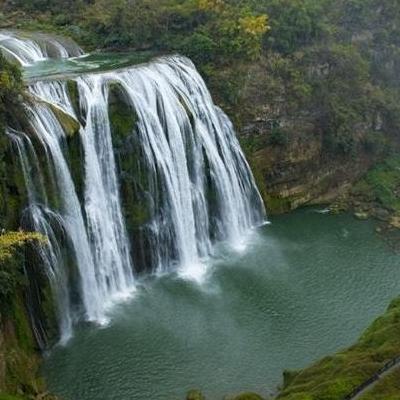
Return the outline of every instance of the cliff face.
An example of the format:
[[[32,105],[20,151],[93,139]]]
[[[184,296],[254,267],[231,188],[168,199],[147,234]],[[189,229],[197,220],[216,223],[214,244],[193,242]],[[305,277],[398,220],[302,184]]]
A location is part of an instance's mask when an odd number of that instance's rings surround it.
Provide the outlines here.
[[[310,136],[304,132],[300,132],[291,138],[291,143],[284,146],[280,145],[268,145],[249,154],[249,159],[265,202],[266,206],[270,213],[280,213],[290,211],[304,205],[321,204],[327,204],[348,191],[351,187],[374,163],[376,158],[367,152],[360,149],[354,159],[343,156],[334,157],[323,152],[322,138],[314,134]]]
[[[34,246],[28,243],[47,240],[41,235],[22,231],[21,226],[29,226],[24,210],[27,205],[27,195],[25,187],[24,176],[17,150],[5,133],[5,129],[0,124],[0,315],[0,398],[12,399],[35,398],[39,395],[43,399],[51,399],[49,395],[45,394],[45,385],[39,373],[41,359],[39,350],[57,337],[55,307],[44,267]],[[15,130],[27,128],[23,109],[12,110],[12,115],[8,122]]]
[[[42,391],[43,385],[37,377],[39,366],[39,358],[36,352],[35,342],[30,327],[30,322],[22,301],[19,294],[14,300],[14,304],[11,305],[5,314],[1,315],[0,330],[0,392],[14,393],[20,395],[37,394]]]
[[[26,398],[36,398],[39,394],[41,399],[52,399],[46,394],[44,382],[39,376],[40,360],[37,338],[33,335],[32,324],[33,308],[34,304],[30,296],[30,290],[24,282],[24,270],[26,263],[26,253],[29,249],[30,245],[23,247],[24,243],[39,239],[39,235],[20,232],[4,234],[0,237],[0,269],[1,275],[0,312],[0,399],[5,392],[13,395],[7,398],[13,399],[15,394],[19,399]]]
[[[390,111],[381,105],[380,90],[371,88],[367,79],[362,78],[363,65],[350,69],[351,63],[357,63],[357,57],[342,50],[310,50],[311,55],[298,54],[289,62],[276,55],[253,64],[245,76],[243,86],[234,103],[222,104],[236,123],[241,143],[246,153],[269,212],[274,213],[286,212],[304,205],[329,203],[350,189],[372,166],[399,146],[393,121],[394,110]],[[335,56],[348,58],[347,62],[337,63]]]
[[[289,211],[305,205],[322,204],[329,204],[338,197],[348,192],[352,187],[383,155],[385,151],[370,151],[363,141],[364,136],[362,135],[350,154],[336,153],[327,151],[324,142],[324,135],[314,126],[306,121],[299,119],[286,126],[286,134],[289,137],[277,138],[269,121],[257,120],[246,123],[241,132],[241,140],[246,152],[267,208],[270,213],[280,213]]]

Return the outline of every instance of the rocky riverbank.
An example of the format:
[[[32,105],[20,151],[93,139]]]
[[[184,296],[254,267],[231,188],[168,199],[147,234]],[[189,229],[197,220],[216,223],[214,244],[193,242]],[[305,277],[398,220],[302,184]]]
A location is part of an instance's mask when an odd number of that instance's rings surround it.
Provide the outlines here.
[[[383,238],[396,250],[400,250],[400,157],[397,155],[391,155],[376,165],[363,175],[363,177],[346,191],[337,197],[330,207],[331,212],[337,212],[348,211],[353,212],[355,217],[359,219],[365,219],[372,218],[376,219],[379,223],[376,229],[377,233],[382,234]]]

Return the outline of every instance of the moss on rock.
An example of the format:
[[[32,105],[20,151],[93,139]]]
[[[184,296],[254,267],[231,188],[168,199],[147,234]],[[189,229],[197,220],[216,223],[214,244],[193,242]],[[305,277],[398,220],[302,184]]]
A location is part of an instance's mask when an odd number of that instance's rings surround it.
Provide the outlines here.
[[[234,400],[263,400],[263,398],[259,395],[255,393],[249,392],[245,393],[243,393],[235,397]]]
[[[18,154],[14,150],[8,137],[5,136],[4,132],[0,132],[0,228],[18,229],[22,210],[26,201],[26,192],[24,179],[18,158]]]
[[[196,390],[190,390],[187,394],[186,396],[186,400],[205,400],[205,398],[201,392],[202,391]]]
[[[49,105],[53,112],[56,116],[59,122],[67,136],[67,137],[71,137],[79,133],[80,125],[78,121],[73,117],[54,105],[49,103]]]
[[[272,214],[279,214],[287,212],[293,209],[291,199],[289,198],[280,197],[280,196],[272,194],[266,194],[264,197],[265,204],[268,211]]]
[[[373,167],[354,187],[351,194],[355,201],[361,203],[375,203],[383,208],[391,211],[400,213],[400,176],[399,172],[400,168],[400,156],[391,156],[379,164]]]
[[[283,389],[277,399],[288,400],[341,400],[355,388],[372,376],[387,362],[400,354],[400,297],[391,303],[385,314],[375,320],[372,324],[362,335],[356,344],[345,350],[324,358],[310,367],[302,370],[292,376],[286,377]]]
[[[113,138],[117,142],[123,140],[133,133],[135,127],[138,120],[138,117],[134,109],[128,101],[124,91],[119,84],[114,83],[110,85],[109,92],[109,112],[111,124],[112,124]]]
[[[11,395],[3,393],[0,393],[0,400],[24,400],[24,398],[20,396],[15,395]]]
[[[131,254],[138,272],[145,268],[151,269],[153,262],[151,248],[151,230],[146,224],[151,220],[153,203],[149,193],[151,183],[148,172],[146,159],[137,129],[138,115],[126,97],[122,87],[118,84],[111,84],[109,94],[109,115],[114,149],[120,184],[121,201],[128,234],[131,240]]]
[[[68,80],[66,84],[67,86],[68,94],[75,112],[79,119],[80,113],[80,102],[78,85],[76,81],[72,80]]]
[[[283,373],[283,384],[285,387],[289,385],[295,378],[298,375],[299,371],[285,370]]]
[[[37,349],[37,343],[31,327],[31,316],[26,305],[29,300],[29,310],[32,311],[33,305],[26,289],[27,284],[24,265],[25,261],[23,245],[32,241],[45,241],[44,237],[36,233],[15,232],[0,235],[0,247],[3,257],[0,263],[0,274],[4,279],[5,273],[9,274],[13,283],[6,292],[1,287],[1,304],[7,303],[7,307],[0,306],[0,398],[10,399],[21,398],[35,398],[39,396],[44,399],[51,399],[46,395],[42,395],[45,391],[44,380],[39,376],[40,362],[40,356]]]
[[[84,150],[82,146],[80,135],[74,135],[67,138],[68,154],[69,167],[71,172],[72,179],[73,179],[78,197],[82,200],[84,196],[84,190],[85,168],[85,161]]]

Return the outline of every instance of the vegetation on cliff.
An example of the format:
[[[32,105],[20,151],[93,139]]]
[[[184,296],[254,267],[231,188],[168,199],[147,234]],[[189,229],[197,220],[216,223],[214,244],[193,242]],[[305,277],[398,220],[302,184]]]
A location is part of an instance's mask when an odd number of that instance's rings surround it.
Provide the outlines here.
[[[11,123],[19,113],[21,105],[21,98],[23,91],[21,72],[17,66],[7,61],[0,52],[0,229],[6,228],[11,230],[19,227],[17,220],[20,218],[19,211],[19,205],[21,201],[21,197],[17,187],[20,180],[16,175],[22,176],[21,172],[18,175],[16,165],[12,162],[13,156],[10,147],[10,142],[5,133],[5,128],[6,124]]]
[[[188,0],[142,0],[94,1],[74,0],[20,0],[10,2],[4,10],[2,27],[15,22],[22,28],[31,27],[71,34],[90,48],[137,49],[151,49],[160,52],[178,52],[188,55],[197,63],[219,103],[223,105],[243,132],[242,142],[248,153],[263,195],[270,208],[284,211],[310,200],[310,196],[304,196],[307,188],[288,191],[290,199],[280,197],[264,186],[266,180],[283,182],[286,186],[288,172],[294,164],[298,176],[305,170],[313,172],[324,165],[330,169],[332,159],[346,168],[354,164],[354,170],[342,175],[351,180],[372,164],[362,160],[364,154],[374,162],[388,155],[388,149],[398,145],[400,124],[400,88],[398,82],[398,66],[400,61],[398,20],[400,13],[400,4],[394,0],[342,0],[335,2],[324,0]],[[304,371],[286,373],[286,381],[280,399],[328,400],[339,399],[370,376],[389,359],[398,355],[399,341],[400,301],[396,300],[385,314],[375,322],[353,347],[323,360]],[[37,384],[27,369],[37,370],[37,360],[32,361],[34,343],[18,291],[24,276],[9,256],[25,242],[40,239],[34,235],[21,232],[0,236],[0,299],[13,299],[10,318],[14,321],[9,336],[6,355],[0,354],[0,361],[15,375],[3,385],[9,391],[24,393],[27,386],[31,395],[38,392]],[[3,134],[5,122],[11,118],[11,110],[17,106],[22,87],[20,71],[0,55],[0,222],[10,225],[7,208],[18,209],[18,196],[9,196],[10,188],[7,182],[5,160],[8,145]],[[354,195],[365,197],[394,212],[400,212],[399,195],[398,160],[391,157],[371,171],[353,190]],[[398,383],[394,374],[372,392],[364,398],[388,398]],[[132,122],[115,112],[114,128],[123,144],[124,128]],[[146,220],[146,210],[132,208],[130,215],[135,224]],[[281,167],[269,175],[265,149],[277,154],[272,163]],[[308,163],[304,153],[288,152],[291,147],[314,149],[310,157],[316,162]],[[330,181],[305,175],[307,179],[325,189],[333,185]],[[71,124],[71,134],[77,131],[74,121],[66,121]],[[283,153],[290,155],[281,163]]]
[[[52,30],[62,31],[77,38],[89,47],[121,49],[151,49],[166,52],[177,51],[192,55],[198,63],[221,62],[235,58],[252,59],[258,55],[261,49],[261,37],[269,29],[266,15],[256,13],[244,3],[219,0],[161,0],[156,2],[149,0],[119,0],[111,2],[104,0],[90,1],[72,0],[68,2],[57,0],[30,0],[28,1],[18,1],[5,5],[6,14],[13,16],[13,12],[17,12],[16,19],[22,26],[40,27]],[[29,18],[28,13],[33,13],[33,19]]]
[[[22,83],[21,72],[17,66],[7,61],[4,56],[0,52],[0,132],[3,133],[5,123],[7,118],[9,118],[13,109],[18,106],[20,97],[22,90]],[[1,147],[1,142],[4,135],[0,134],[0,145]]]
[[[330,207],[333,212],[348,211],[352,211],[357,219],[366,219],[372,217],[379,221],[377,232],[382,233],[384,238],[395,250],[399,250],[400,238],[400,177],[399,173],[400,169],[400,157],[394,152],[375,165],[362,176],[361,179],[342,195],[337,198]]]
[[[29,243],[38,242],[45,243],[46,239],[41,234],[19,231],[0,234],[0,399],[9,400],[28,398],[32,398],[45,391],[45,386],[43,380],[39,376],[40,359],[37,350],[37,344],[32,332],[30,318],[25,304],[28,285],[25,273],[25,253],[26,247]],[[43,395],[43,399],[51,397]]]
[[[17,232],[9,232],[0,234],[0,305],[6,306],[12,299],[15,294],[18,287],[19,286],[23,285],[25,277],[23,266],[21,250],[25,244],[34,242],[45,243],[45,239],[40,233],[19,231]]]
[[[72,36],[89,49],[100,48],[150,50],[160,53],[178,52],[189,56],[195,61],[217,101],[232,118],[241,132],[241,141],[254,168],[264,198],[270,211],[286,211],[311,201],[324,201],[327,190],[339,194],[343,182],[355,182],[376,162],[386,157],[388,149],[398,146],[400,123],[400,90],[397,79],[400,56],[398,49],[400,4],[393,0],[342,0],[334,2],[326,0],[162,0],[157,2],[148,0],[89,1],[81,0],[23,0],[5,3],[0,26],[54,31]]]
[[[15,255],[14,252],[19,248],[20,248],[27,243],[35,241],[38,242],[45,242],[45,239],[40,233],[19,231],[17,232],[5,232],[0,235],[0,262],[4,263]]]
[[[400,6],[397,1],[357,0],[332,2],[325,0],[240,0],[163,0],[155,2],[148,0],[89,1],[81,0],[30,0],[5,3],[2,25],[58,31],[71,35],[89,48],[136,49],[149,49],[160,52],[180,52],[192,58],[206,78],[213,94],[241,127],[255,120],[264,123],[247,132],[253,139],[261,132],[261,138],[257,138],[258,146],[285,146],[307,123],[312,125],[311,134],[322,136],[324,151],[330,154],[344,154],[350,158],[359,152],[359,144],[373,151],[379,150],[384,143],[382,136],[396,133],[400,125],[399,114],[400,94],[397,79],[398,50],[398,28],[395,22],[400,12]]]
[[[44,382],[39,376],[40,359],[37,350],[37,344],[31,329],[31,322],[26,305],[28,286],[26,272],[25,253],[32,243],[45,243],[46,239],[42,235],[33,232],[13,231],[20,227],[21,210],[24,194],[24,183],[18,160],[14,157],[10,142],[5,133],[6,125],[15,123],[19,118],[22,104],[23,88],[21,73],[18,67],[6,60],[0,52],[0,231],[0,297],[0,400],[20,400],[26,398],[33,398],[45,390]],[[51,397],[42,396],[43,399]]]
[[[263,400],[263,398],[262,397],[255,393],[250,392],[246,392],[233,397],[227,397],[224,399],[229,400]],[[199,391],[197,390],[192,390],[187,393],[186,400],[206,400],[205,396]]]
[[[283,390],[277,399],[281,400],[337,400],[343,398],[359,385],[371,377],[388,361],[399,356],[400,342],[400,299],[396,299],[391,304],[385,314],[378,318],[363,334],[354,346],[330,356],[326,357],[312,366],[300,371],[286,372]],[[390,394],[398,393],[398,381],[390,374],[385,380],[385,386],[380,385],[385,388],[383,393],[378,392],[378,386],[374,390],[382,396],[384,392],[386,397],[373,397],[371,393],[365,394],[361,399],[391,399]]]
[[[264,198],[270,210],[282,212],[310,202],[329,202],[351,183],[359,179],[373,164],[387,156],[391,149],[399,147],[399,106],[398,68],[397,17],[400,11],[398,1],[341,1],[337,2],[276,0],[259,2],[255,9],[259,12],[268,12],[271,29],[264,39],[264,50],[260,61],[249,66],[249,72],[235,101],[227,104],[242,132],[242,143],[259,177],[258,182],[264,193],[269,193]]]
[[[370,210],[374,205],[379,208],[387,210],[389,212],[400,214],[400,156],[393,156],[386,159],[381,163],[377,165],[366,174],[360,182],[358,182],[352,190],[353,197],[366,206],[365,212]]]

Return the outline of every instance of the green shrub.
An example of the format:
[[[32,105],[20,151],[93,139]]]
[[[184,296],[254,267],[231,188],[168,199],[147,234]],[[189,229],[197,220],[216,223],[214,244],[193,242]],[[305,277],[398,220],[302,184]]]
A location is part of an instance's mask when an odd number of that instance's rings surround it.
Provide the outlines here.
[[[41,234],[30,232],[18,231],[20,232],[8,232],[0,235],[0,304],[5,304],[15,293],[16,288],[24,283],[24,272],[21,268],[21,255],[20,251],[23,246],[28,243],[37,242],[44,244],[46,240]]]
[[[286,146],[289,142],[289,133],[280,128],[273,128],[269,137],[269,144],[276,146]]]
[[[217,45],[212,38],[203,33],[195,32],[184,40],[179,50],[183,54],[191,58],[195,62],[201,64],[205,64],[211,62],[215,57],[217,49]]]
[[[397,155],[392,157],[388,158],[382,163],[372,168],[360,182],[354,187],[353,192],[356,196],[361,196],[367,200],[372,201],[376,201],[383,207],[395,211],[400,211],[400,198],[399,194],[400,188],[400,159]]]
[[[8,62],[0,51],[0,137],[3,133],[4,125],[6,120],[10,115],[14,107],[19,104],[19,98],[22,92],[22,79],[20,69],[14,64]]]

